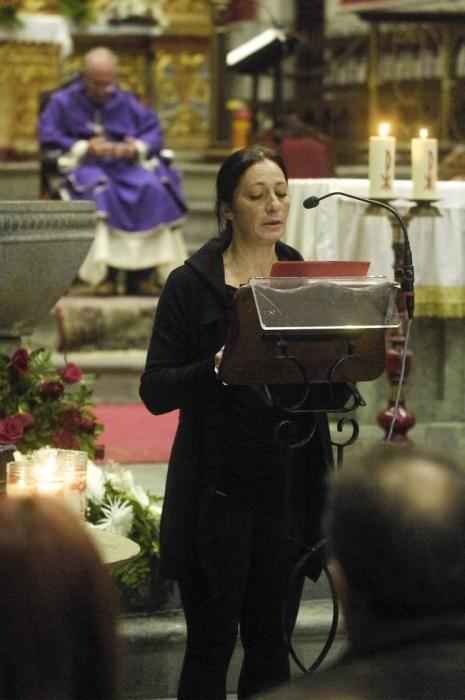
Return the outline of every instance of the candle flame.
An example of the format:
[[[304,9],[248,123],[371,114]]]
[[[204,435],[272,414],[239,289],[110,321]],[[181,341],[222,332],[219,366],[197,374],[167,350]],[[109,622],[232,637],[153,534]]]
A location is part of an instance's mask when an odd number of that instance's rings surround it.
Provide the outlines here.
[[[390,131],[390,124],[386,122],[380,123],[380,124],[378,128],[378,133],[380,137],[384,137],[388,135]]]
[[[422,128],[419,130],[419,134],[420,138],[427,138],[428,136],[428,129],[426,128]]]

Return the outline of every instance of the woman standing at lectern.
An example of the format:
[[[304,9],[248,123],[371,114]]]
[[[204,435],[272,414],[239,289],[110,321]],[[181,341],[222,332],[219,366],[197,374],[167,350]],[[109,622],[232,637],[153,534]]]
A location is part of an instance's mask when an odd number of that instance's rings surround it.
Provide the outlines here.
[[[217,374],[228,327],[233,315],[233,294],[253,276],[269,276],[272,264],[278,260],[302,260],[298,252],[280,241],[285,231],[289,206],[286,168],[280,156],[268,148],[254,146],[233,152],[220,167],[216,185],[219,236],[209,241],[169,276],[160,298],[140,389],[143,402],[155,415],[180,408],[179,423],[170,458],[162,520],[160,567],[162,576],[177,580],[187,624],[187,645],[178,691],[179,700],[223,700],[226,696],[226,675],[239,630],[244,652],[238,687],[238,699],[288,680],[290,672],[287,646],[283,640],[281,612],[291,572],[304,550],[302,544],[312,545],[319,540],[319,525],[325,490],[325,476],[332,462],[326,415],[317,413],[317,428],[310,442],[301,449],[288,449],[274,439],[273,430],[280,411],[265,404],[250,386],[224,386]],[[293,629],[301,594],[302,580],[294,594],[288,628]],[[320,569],[316,565],[310,575],[317,578]]]

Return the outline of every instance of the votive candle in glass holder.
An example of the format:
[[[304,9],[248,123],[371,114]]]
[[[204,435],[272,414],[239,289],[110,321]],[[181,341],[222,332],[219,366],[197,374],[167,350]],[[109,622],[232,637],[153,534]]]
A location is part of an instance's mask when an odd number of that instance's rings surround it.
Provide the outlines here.
[[[52,448],[43,448],[33,452],[32,455],[36,463],[37,487],[37,493],[63,499],[64,495],[64,475],[62,467],[57,463],[57,450]]]
[[[86,500],[87,472],[87,466],[88,456],[86,452],[77,450],[65,450],[59,449],[57,453],[57,463],[62,468],[64,477],[64,501],[72,511],[77,515],[79,520],[83,523],[85,522]]]
[[[27,497],[35,494],[37,489],[35,462],[26,458],[21,460],[8,462],[6,466],[6,492],[7,496],[18,497]]]

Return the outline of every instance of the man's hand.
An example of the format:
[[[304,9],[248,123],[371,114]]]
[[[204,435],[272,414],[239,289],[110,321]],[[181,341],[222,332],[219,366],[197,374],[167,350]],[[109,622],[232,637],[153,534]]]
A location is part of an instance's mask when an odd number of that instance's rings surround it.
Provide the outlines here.
[[[132,159],[136,158],[137,154],[137,149],[135,141],[133,137],[126,136],[123,142],[113,144],[114,148],[114,156],[125,159]]]
[[[89,139],[88,144],[88,153],[96,157],[97,158],[101,158],[113,155],[114,153],[114,145],[106,140],[105,136],[99,135]]]

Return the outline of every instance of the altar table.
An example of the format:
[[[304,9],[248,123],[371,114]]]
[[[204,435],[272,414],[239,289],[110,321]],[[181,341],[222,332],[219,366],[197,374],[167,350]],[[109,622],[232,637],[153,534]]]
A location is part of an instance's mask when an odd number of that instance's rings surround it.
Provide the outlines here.
[[[367,207],[364,203],[338,196],[325,199],[314,209],[304,209],[302,201],[313,194],[320,197],[330,192],[341,192],[364,197],[369,197],[369,180],[329,178],[325,179],[290,179],[289,186],[291,204],[285,241],[299,250],[305,259],[320,260],[366,260],[371,262],[369,274],[393,277],[392,230],[388,216],[367,215]],[[437,183],[438,200],[434,203],[440,213],[441,217],[412,217],[408,229],[415,273],[415,316],[453,318],[465,318],[465,181],[446,181]],[[410,201],[412,181],[394,181],[395,198],[390,203],[403,217],[416,202]]]

